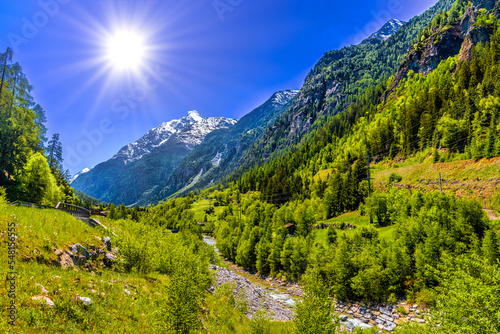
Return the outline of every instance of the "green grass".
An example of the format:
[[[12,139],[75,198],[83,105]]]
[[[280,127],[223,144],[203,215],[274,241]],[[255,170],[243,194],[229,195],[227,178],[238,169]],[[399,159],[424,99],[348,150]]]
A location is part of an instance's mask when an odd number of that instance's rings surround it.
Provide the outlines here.
[[[465,160],[431,164],[430,158],[423,159],[423,161],[412,161],[413,165],[408,161],[399,163],[383,162],[373,165],[374,169],[372,176],[375,178],[374,182],[375,188],[384,188],[388,181],[391,174],[394,173],[403,177],[402,181],[398,184],[408,185],[413,188],[420,189],[424,191],[434,191],[439,190],[439,173],[441,173],[443,191],[451,194],[455,194],[461,197],[470,197],[479,199],[484,203],[485,198],[488,206],[494,195],[498,189],[498,181],[500,177],[500,157],[491,159]]]
[[[97,239],[109,235],[113,239],[113,232],[89,227],[83,222],[61,211],[8,206],[3,206],[0,211],[0,226],[3,249],[7,250],[7,223],[15,222],[17,226],[17,243],[18,251],[16,267],[17,274],[16,285],[16,305],[18,310],[17,333],[56,333],[77,332],[121,333],[130,332],[145,333],[154,332],[155,314],[155,297],[162,289],[167,276],[159,276],[152,280],[147,277],[106,270],[91,273],[79,268],[64,269],[48,264],[51,259],[55,259],[54,249],[66,249],[75,242],[86,246],[93,244],[101,247],[101,241]],[[36,284],[40,284],[49,291],[48,296],[56,305],[51,308],[42,301],[36,301],[31,298],[42,294],[41,288]],[[88,306],[74,300],[76,296],[87,297],[94,302]],[[7,268],[7,256],[2,256],[0,261],[2,268]],[[7,332],[7,325],[3,318],[0,327],[0,332]],[[7,288],[4,283],[0,288],[0,295],[7,296]],[[2,298],[0,304],[3,309],[7,306],[8,298]],[[34,259],[38,258],[45,260],[40,264]],[[131,291],[130,295],[125,292],[126,287]],[[111,222],[106,223],[116,229]]]
[[[76,243],[80,243],[86,247],[90,244],[100,244],[99,238],[107,236],[105,229],[95,229],[90,227],[81,221],[64,212],[57,210],[28,208],[13,206],[5,206],[0,215],[0,226],[2,226],[2,230],[10,223],[15,222],[18,236],[17,242],[19,249],[19,255],[21,259],[35,258],[38,257],[47,260],[55,258],[54,249],[61,248],[67,248]]]
[[[204,222],[205,220],[205,216],[207,216],[208,220],[214,220],[217,218],[213,214],[211,215],[206,214],[206,211],[209,207],[211,204],[211,207],[215,209],[215,213],[217,215],[221,213],[224,209],[224,207],[223,206],[215,207],[213,205],[216,200],[214,199],[201,199],[191,205],[191,210],[194,211],[194,218],[196,222]]]
[[[329,220],[319,222],[316,224],[326,223],[343,223],[356,225],[356,229],[351,230],[347,230],[337,229],[336,230],[338,236],[344,235],[350,235],[354,234],[356,230],[364,226],[366,227],[370,225],[369,218],[368,216],[361,216],[360,211],[356,211],[347,213]],[[381,239],[390,239],[395,226],[388,226],[381,228],[377,228],[377,230]],[[327,229],[318,229],[315,233],[315,242],[327,243]]]
[[[113,269],[106,269],[90,272],[78,267],[65,269],[48,264],[51,259],[55,259],[54,249],[66,249],[75,242],[87,246],[92,243],[98,247],[103,243],[97,239],[109,235],[113,241],[128,234],[125,228],[127,221],[123,220],[116,221],[100,217],[101,222],[109,229],[98,229],[89,227],[83,222],[63,212],[11,206],[0,204],[0,239],[3,253],[0,259],[0,267],[8,268],[7,247],[7,233],[8,223],[15,222],[17,226],[18,254],[16,258],[16,303],[17,311],[16,333],[154,333],[162,332],[158,311],[161,306],[165,304],[164,297],[169,277],[161,274],[149,274],[127,273]],[[216,296],[206,293],[202,306],[205,310],[199,312],[205,327],[204,332],[213,333],[248,333],[252,323],[244,314]],[[7,333],[10,328],[6,320],[6,308],[9,302],[8,295],[8,284],[0,284],[0,306],[4,311],[0,325],[0,333]],[[268,322],[272,333],[290,332],[292,323]],[[40,285],[49,291],[46,296],[54,302],[54,307],[47,306],[45,301],[33,300],[32,297],[43,294]],[[91,298],[92,305],[84,305],[76,300],[77,296]],[[205,203],[200,202],[195,210],[202,208]],[[40,264],[36,261],[36,257],[43,259]]]

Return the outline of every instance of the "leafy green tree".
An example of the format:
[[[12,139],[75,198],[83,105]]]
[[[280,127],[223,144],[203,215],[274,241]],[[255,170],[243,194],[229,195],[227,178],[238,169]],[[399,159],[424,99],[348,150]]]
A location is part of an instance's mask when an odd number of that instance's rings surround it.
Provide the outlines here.
[[[328,244],[336,244],[337,240],[337,233],[334,227],[329,226],[327,230],[327,238]]]
[[[328,289],[318,271],[313,270],[307,274],[304,299],[297,304],[297,313],[294,319],[295,329],[295,333],[300,334],[331,334],[336,333],[339,329],[339,321],[335,314],[333,302],[329,296]]]
[[[382,227],[386,226],[390,224],[390,218],[388,210],[387,195],[383,193],[376,191],[378,192],[373,193],[371,197],[369,197],[366,201],[367,208],[370,215],[376,218],[376,222],[377,226]]]
[[[444,333],[500,333],[500,296],[498,292],[500,288],[500,271],[498,266],[492,265],[474,255],[470,255],[457,257],[446,256],[441,266],[442,276],[442,283],[438,290],[438,300],[429,323],[420,332],[411,326],[401,329],[400,333],[427,333],[431,332]]]
[[[112,220],[118,219],[118,218],[115,206],[112,202],[109,207],[108,218]]]
[[[204,291],[200,289],[200,283],[197,279],[197,270],[189,267],[198,263],[193,258],[183,259],[179,259],[179,266],[171,276],[165,291],[166,296],[162,314],[164,317],[165,329],[170,333],[189,333],[194,332],[201,328],[201,323],[198,318],[201,308],[201,299]]]
[[[498,237],[495,231],[489,230],[485,234],[482,245],[482,252],[483,256],[488,263],[492,265],[497,264],[500,257],[500,251]]]
[[[23,199],[29,202],[46,205],[54,205],[63,200],[63,193],[57,185],[57,183],[48,166],[47,159],[40,153],[33,153],[30,157],[22,172],[23,188]]]

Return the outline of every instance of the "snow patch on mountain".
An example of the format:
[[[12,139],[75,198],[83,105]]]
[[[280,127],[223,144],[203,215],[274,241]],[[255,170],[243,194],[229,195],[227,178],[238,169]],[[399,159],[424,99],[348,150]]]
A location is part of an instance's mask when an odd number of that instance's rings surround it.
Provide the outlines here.
[[[79,177],[79,176],[88,172],[92,169],[89,168],[84,168],[84,169],[77,173],[69,180],[69,184],[70,184]]]
[[[406,22],[396,19],[392,19],[386,23],[383,27],[369,37],[368,38],[367,40],[372,39],[377,39],[383,41],[387,40],[390,37],[395,33],[396,33],[398,29],[406,23]]]
[[[203,120],[203,117],[195,110],[191,111],[188,112],[188,117],[190,117],[196,121],[197,122],[199,122]]]
[[[283,91],[275,93],[271,98],[271,102],[274,103],[281,105],[285,105],[296,96],[299,92],[299,90],[286,90],[288,91]]]
[[[219,166],[222,158],[222,153],[218,152],[214,158],[212,160],[213,165],[217,167]]]
[[[190,111],[188,115],[179,119],[166,122],[151,130],[138,140],[122,148],[112,159],[117,159],[121,160],[126,164],[139,160],[145,155],[149,154],[153,149],[162,145],[168,141],[172,141],[176,143],[185,143],[190,150],[202,142],[207,134],[217,129],[224,128],[229,128],[235,124],[238,120],[221,117],[210,117],[204,118],[196,111]]]

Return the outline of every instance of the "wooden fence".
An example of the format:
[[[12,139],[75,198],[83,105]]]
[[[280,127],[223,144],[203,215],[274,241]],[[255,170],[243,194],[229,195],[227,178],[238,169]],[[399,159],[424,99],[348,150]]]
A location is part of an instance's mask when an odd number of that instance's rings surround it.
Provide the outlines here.
[[[82,220],[87,221],[90,219],[91,211],[87,209],[78,206],[65,203],[59,202],[56,206],[55,208],[62,211],[66,212],[70,214],[76,218]]]

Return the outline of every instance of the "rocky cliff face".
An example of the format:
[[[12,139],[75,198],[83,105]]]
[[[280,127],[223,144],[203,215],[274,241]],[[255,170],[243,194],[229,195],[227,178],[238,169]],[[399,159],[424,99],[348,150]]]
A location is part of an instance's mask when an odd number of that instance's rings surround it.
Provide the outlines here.
[[[393,85],[389,87],[389,91],[392,91],[400,81],[407,77],[408,73],[412,71],[416,73],[428,74],[436,68],[442,60],[446,59],[459,53],[464,41],[464,37],[461,25],[457,24],[444,31],[433,31],[434,33],[423,42],[424,46],[420,48],[416,47],[412,47],[405,58],[394,78]]]
[[[496,3],[492,0],[476,0],[472,4],[465,12],[460,22],[444,29],[437,27],[431,29],[432,34],[422,43],[412,46],[397,72],[392,83],[385,94],[384,99],[388,97],[395,89],[403,79],[405,79],[410,71],[423,74],[427,74],[436,69],[440,62],[448,58],[459,54],[459,60],[463,61],[470,60],[474,46],[489,41],[493,28],[486,25],[479,25],[477,22],[481,7],[489,12],[485,15],[493,14],[496,18],[500,18],[500,1]]]

